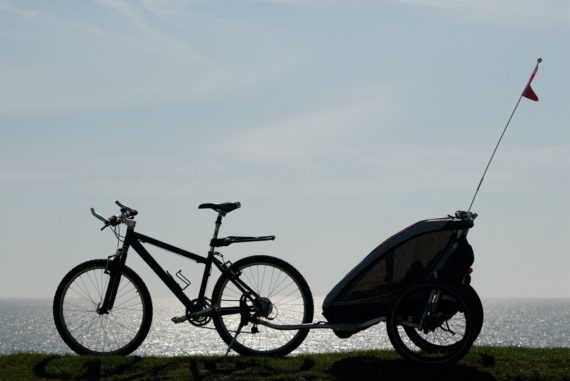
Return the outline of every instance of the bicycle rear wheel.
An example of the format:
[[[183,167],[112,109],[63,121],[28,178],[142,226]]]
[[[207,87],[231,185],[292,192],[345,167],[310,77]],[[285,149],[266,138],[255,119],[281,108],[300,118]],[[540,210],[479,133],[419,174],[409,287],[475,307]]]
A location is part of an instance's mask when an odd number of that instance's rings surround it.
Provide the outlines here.
[[[64,277],[56,291],[53,304],[53,312],[55,324],[60,335],[66,344],[74,351],[79,354],[92,354],[96,355],[109,354],[126,355],[131,353],[143,342],[149,331],[152,319],[152,304],[150,295],[144,283],[136,273],[126,266],[123,269],[114,306],[108,313],[100,314],[97,309],[102,305],[109,280],[109,275],[105,273],[107,260],[93,260],[81,264],[73,269]]]
[[[234,273],[257,294],[250,308],[262,305],[264,312],[259,312],[258,319],[275,324],[299,324],[312,322],[313,314],[313,301],[311,292],[304,278],[293,266],[278,258],[267,256],[250,256],[242,259],[234,263],[231,268]],[[227,276],[223,274],[217,281],[212,294],[212,304],[220,307],[222,311],[232,309],[237,312],[230,314],[217,314],[213,316],[213,321],[221,338],[237,352],[244,355],[255,355],[284,356],[298,347],[308,334],[308,329],[292,330],[276,330],[263,325],[255,325],[250,324],[233,341],[235,333],[240,325],[241,317],[238,311],[243,294]]]

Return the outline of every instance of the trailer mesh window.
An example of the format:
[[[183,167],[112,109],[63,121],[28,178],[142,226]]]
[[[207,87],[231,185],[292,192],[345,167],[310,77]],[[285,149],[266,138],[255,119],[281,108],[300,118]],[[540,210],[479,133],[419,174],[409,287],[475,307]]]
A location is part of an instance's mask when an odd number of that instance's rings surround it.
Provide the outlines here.
[[[385,294],[412,281],[426,272],[435,262],[439,255],[443,253],[451,237],[453,230],[444,230],[423,234],[415,237],[386,252],[358,276],[345,290],[338,298],[343,301],[357,300]]]

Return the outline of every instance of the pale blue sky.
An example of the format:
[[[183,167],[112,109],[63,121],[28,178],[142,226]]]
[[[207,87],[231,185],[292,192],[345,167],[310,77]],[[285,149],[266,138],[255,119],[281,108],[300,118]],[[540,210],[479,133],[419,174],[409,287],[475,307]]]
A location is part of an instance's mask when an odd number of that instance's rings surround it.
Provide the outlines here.
[[[472,282],[482,296],[570,297],[570,215],[568,166],[570,161],[570,3],[566,1],[505,0],[279,1],[24,1],[0,0],[0,297],[51,297],[64,273],[80,262],[113,254],[114,240],[88,213],[91,206],[108,216],[116,211],[112,202],[117,199],[140,210],[138,230],[201,254],[206,251],[213,225],[214,213],[197,209],[198,203],[241,200],[243,207],[228,216],[222,235],[276,234],[277,241],[232,246],[223,252],[233,260],[248,254],[274,254],[292,263],[305,275],[315,295],[323,295],[381,241],[409,224],[467,208],[490,153],[539,56],[545,58],[533,85],[541,101],[522,101],[473,208],[480,215],[469,237],[477,255]],[[166,290],[133,254],[128,263],[148,280],[153,296],[166,295]],[[192,292],[197,292],[199,271],[187,269],[191,264],[156,253],[173,273],[182,267],[193,280]]]

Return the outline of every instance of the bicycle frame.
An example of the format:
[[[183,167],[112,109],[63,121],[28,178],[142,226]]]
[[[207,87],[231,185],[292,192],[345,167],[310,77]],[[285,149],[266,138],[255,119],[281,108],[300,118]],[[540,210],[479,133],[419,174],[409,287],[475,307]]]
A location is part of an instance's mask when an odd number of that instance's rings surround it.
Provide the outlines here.
[[[129,248],[133,249],[157,275],[186,308],[188,313],[197,313],[203,310],[203,304],[194,302],[188,298],[181,287],[168,272],[164,270],[142,244],[146,243],[176,254],[205,265],[198,297],[199,302],[204,300],[207,286],[213,264],[219,269],[222,274],[226,274],[235,286],[251,300],[255,299],[258,295],[246,284],[223,262],[216,258],[215,247],[221,245],[217,237],[222,218],[218,217],[216,221],[216,227],[208,255],[205,257],[177,247],[137,232],[134,229],[136,221],[127,221],[127,232],[124,239],[123,245],[115,256],[110,257],[108,268],[110,275],[110,279],[103,304],[99,309],[99,313],[106,313],[113,308],[114,301],[119,285],[122,268],[125,264]],[[387,317],[381,317],[358,324],[327,324],[322,322],[291,325],[283,325],[275,324],[255,319],[254,323],[280,330],[316,329],[333,329],[349,331],[354,331],[367,328],[380,322],[385,321]],[[224,307],[214,306],[209,313],[228,314],[242,314],[241,307]],[[245,242],[260,239],[249,237],[243,237]]]
[[[195,313],[203,310],[204,303],[195,303],[184,293],[182,288],[174,279],[171,274],[164,270],[142,244],[147,243],[205,265],[197,300],[204,301],[207,286],[213,264],[224,274],[229,277],[230,281],[243,293],[255,297],[256,293],[236,276],[227,264],[217,259],[215,250],[219,228],[221,224],[221,216],[217,217],[213,239],[207,256],[202,256],[158,240],[135,231],[136,222],[132,220],[127,221],[127,231],[122,246],[114,256],[109,257],[108,266],[106,270],[110,275],[109,285],[107,289],[103,303],[98,309],[99,314],[107,313],[112,309],[119,285],[122,269],[126,262],[128,251],[131,247],[157,275],[186,308],[188,313]],[[213,311],[222,314],[235,314],[240,313],[239,308],[221,308],[213,305]]]

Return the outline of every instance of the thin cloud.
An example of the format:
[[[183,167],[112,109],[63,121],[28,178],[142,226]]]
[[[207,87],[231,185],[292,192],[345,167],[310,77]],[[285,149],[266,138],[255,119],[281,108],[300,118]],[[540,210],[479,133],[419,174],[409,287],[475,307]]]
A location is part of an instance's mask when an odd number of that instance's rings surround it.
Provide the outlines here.
[[[34,10],[21,7],[16,3],[5,1],[0,1],[0,12],[10,13],[19,17],[30,19],[34,19],[38,17],[38,12]]]
[[[563,0],[547,0],[538,2],[531,0],[505,0],[501,1],[489,0],[391,0],[395,3],[434,9],[447,12],[458,16],[478,22],[521,27],[528,28],[527,27],[560,25],[567,27],[570,20],[570,2]]]
[[[534,0],[503,0],[499,1],[493,0],[389,0],[385,1],[371,0],[355,0],[351,1],[339,0],[249,0],[256,2],[272,3],[283,6],[331,8],[374,9],[391,4],[407,6],[417,8],[431,9],[449,13],[455,17],[483,24],[491,24],[522,28],[562,26],[567,28],[570,20],[570,2],[563,0],[546,0],[538,2]]]
[[[26,60],[17,64],[6,61],[0,74],[0,116],[38,115],[98,109],[120,105],[152,104],[206,97],[213,93],[236,86],[239,81],[232,71],[219,64],[197,49],[184,33],[160,30],[152,25],[152,15],[138,7],[126,2],[101,0],[82,4],[83,8],[75,13],[60,14],[54,9],[29,10],[20,5],[9,2],[1,3],[0,11],[9,11],[16,29],[7,32],[13,34]],[[206,21],[198,21],[186,13],[179,16],[180,21],[189,23],[197,33]],[[117,17],[108,17],[110,11]]]
[[[70,178],[74,178],[81,174],[81,171],[69,170],[55,170],[25,169],[19,168],[21,169],[0,169],[0,184],[4,187],[17,187],[25,185],[28,186],[40,186],[44,184],[58,182],[64,180],[68,181]]]
[[[227,150],[238,160],[260,163],[264,165],[292,168],[312,168],[327,160],[350,153],[349,147],[364,134],[369,127],[381,128],[382,124],[394,117],[398,111],[398,107],[391,97],[378,97],[357,102],[333,106],[318,110],[314,110],[303,115],[280,121],[248,130],[229,140],[225,145]]]

